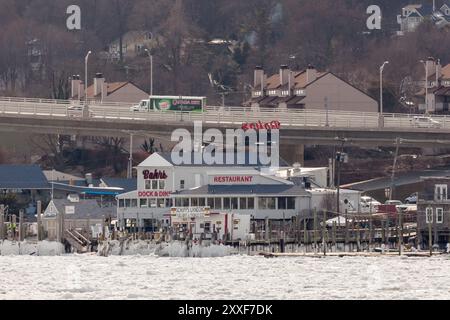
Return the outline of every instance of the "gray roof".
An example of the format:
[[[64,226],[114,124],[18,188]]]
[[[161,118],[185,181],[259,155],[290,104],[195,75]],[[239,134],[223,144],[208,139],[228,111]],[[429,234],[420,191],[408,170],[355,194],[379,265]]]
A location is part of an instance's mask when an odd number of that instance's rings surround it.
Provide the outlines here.
[[[116,217],[116,206],[100,207],[98,201],[94,199],[88,199],[82,200],[81,198],[79,202],[72,202],[66,199],[54,199],[53,202],[57,209],[59,213],[65,212],[65,206],[72,206],[76,209],[74,214],[67,214],[66,217],[68,219],[101,219],[103,216],[108,217]]]
[[[259,157],[256,164],[250,163],[250,159],[251,160],[247,152],[245,159],[244,164],[237,164],[236,157],[235,158],[235,164],[226,164],[225,151],[223,154],[224,159],[223,164],[213,164],[211,165],[204,162],[203,156],[199,156],[202,160],[202,164],[194,164],[195,153],[191,153],[191,164],[184,164],[178,165],[173,163],[172,158],[170,152],[165,152],[163,153],[159,152],[157,153],[167,161],[173,165],[182,166],[200,166],[223,167],[253,167],[257,168],[260,167],[267,167],[266,165],[262,165],[259,161]],[[286,161],[280,157],[279,160],[279,167],[290,167]]]
[[[40,167],[36,165],[0,165],[0,189],[50,189],[50,186],[47,180]]]
[[[59,190],[76,193],[82,194],[99,195],[109,195],[114,196],[120,194],[125,192],[122,190],[113,190],[106,188],[95,187],[81,186],[65,184],[57,182],[52,182],[49,184],[53,184],[55,190]]]
[[[264,195],[287,196],[310,196],[310,193],[305,190],[302,186],[292,185],[277,184],[275,185],[206,185],[198,188],[187,190],[179,191],[171,195],[177,196],[190,195]]]
[[[442,169],[431,170],[413,171],[415,172],[401,173],[397,174],[394,181],[395,186],[399,186],[418,183],[422,180],[423,177],[436,177],[434,176],[443,177],[450,176],[450,168],[440,168]],[[349,189],[362,191],[364,192],[383,189],[391,187],[391,177],[384,177],[371,180],[353,183],[341,186],[341,187]]]
[[[136,190],[137,188],[137,179],[115,178],[105,177],[101,179],[108,187],[118,187],[123,189],[123,191],[119,193],[124,193]]]

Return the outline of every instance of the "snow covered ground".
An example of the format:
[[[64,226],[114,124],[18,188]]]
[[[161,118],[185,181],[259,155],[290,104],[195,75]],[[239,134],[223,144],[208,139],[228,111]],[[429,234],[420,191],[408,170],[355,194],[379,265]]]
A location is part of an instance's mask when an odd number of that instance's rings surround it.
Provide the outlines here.
[[[83,255],[39,256],[0,256],[0,299],[450,299],[450,260],[448,256],[427,258],[387,257],[340,257],[312,258],[304,257],[267,259],[259,256],[244,256],[240,255],[210,258],[188,258],[158,257],[154,255],[135,255],[103,257],[91,254]]]

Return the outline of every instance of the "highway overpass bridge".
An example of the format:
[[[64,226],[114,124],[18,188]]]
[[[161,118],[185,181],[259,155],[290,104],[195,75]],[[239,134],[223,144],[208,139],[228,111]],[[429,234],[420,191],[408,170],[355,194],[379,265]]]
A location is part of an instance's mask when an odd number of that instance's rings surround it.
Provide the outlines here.
[[[193,121],[201,121],[204,129],[211,128],[225,129],[230,128],[240,128],[243,123],[250,123],[278,121],[281,123],[280,135],[281,153],[288,153],[295,158],[303,157],[303,145],[340,145],[344,140],[346,146],[394,146],[397,138],[401,138],[401,147],[419,147],[434,148],[450,146],[450,117],[434,115],[431,121],[423,123],[416,120],[424,115],[386,114],[354,112],[268,109],[256,109],[237,107],[207,107],[204,113],[186,112],[142,112],[130,111],[131,104],[107,103],[90,103],[85,107],[81,101],[35,99],[0,97],[0,132],[25,132],[37,134],[58,134],[84,136],[130,137],[129,135],[163,137],[168,140],[172,131],[177,128],[185,128],[193,132]]]

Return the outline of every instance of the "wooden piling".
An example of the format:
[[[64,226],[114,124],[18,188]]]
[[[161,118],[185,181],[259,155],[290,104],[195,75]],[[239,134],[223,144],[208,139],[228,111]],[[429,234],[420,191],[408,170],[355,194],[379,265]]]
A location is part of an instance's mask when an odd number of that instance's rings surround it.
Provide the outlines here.
[[[345,248],[348,244],[349,240],[349,230],[348,219],[347,210],[345,210],[345,235],[344,246],[344,250],[345,252]]]
[[[318,210],[314,209],[314,215],[313,220],[314,228],[313,235],[314,247],[315,252],[317,248],[317,211]]]
[[[369,220],[369,240],[368,238],[369,246],[369,251],[370,253],[371,249],[373,242],[373,222],[372,215],[370,215]]]
[[[43,240],[42,223],[42,219],[41,215],[42,205],[41,201],[37,201],[36,207],[37,221],[37,240],[39,241]]]
[[[23,220],[24,212],[22,208],[19,212],[19,224],[18,237],[19,241],[23,241],[24,239],[24,222]]]
[[[14,242],[16,239],[17,225],[16,221],[17,223],[17,216],[14,214],[13,213],[11,222],[14,226],[15,227],[11,230],[13,230],[12,239]]]
[[[326,221],[327,219],[326,210],[323,210],[323,220],[322,225],[323,223],[322,230],[322,234],[323,252],[324,256],[326,256],[327,239],[326,238]]]
[[[428,230],[429,249],[430,256],[432,256],[433,252],[432,243],[432,224],[430,223],[428,223]]]
[[[361,232],[360,223],[359,219],[356,219],[355,228],[356,234],[356,238],[357,252],[360,252],[361,250]]]
[[[4,214],[4,205],[0,205],[0,241],[3,241],[5,239],[5,235]]]
[[[305,248],[305,252],[306,252],[307,240],[308,242],[307,233],[307,228],[306,219],[304,219],[303,222],[303,238],[304,238],[303,240]]]
[[[333,221],[332,228],[332,244],[336,251],[336,229],[337,229],[336,225],[336,221]]]
[[[398,231],[398,241],[399,251],[399,255],[402,255],[403,236],[403,213],[401,212],[399,212],[399,216]]]

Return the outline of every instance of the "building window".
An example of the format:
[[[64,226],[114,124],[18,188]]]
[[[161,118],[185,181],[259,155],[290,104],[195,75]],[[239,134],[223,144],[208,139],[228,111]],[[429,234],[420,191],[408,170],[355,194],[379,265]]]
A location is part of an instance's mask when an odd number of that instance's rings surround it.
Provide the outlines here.
[[[247,201],[247,209],[254,209],[254,198],[248,198]]]
[[[137,206],[137,199],[131,199],[131,207],[136,208]]]
[[[157,199],[157,207],[162,208],[164,208],[165,207],[166,199]]]
[[[165,181],[163,180],[159,180],[159,188],[160,190],[164,190],[165,188]]]
[[[151,187],[153,190],[157,190],[158,188],[158,180],[151,180]]]
[[[279,197],[278,200],[278,209],[287,209],[286,205],[287,199],[286,197]]]
[[[140,199],[140,207],[143,208],[147,208],[148,206],[148,199]]]
[[[149,207],[152,208],[156,208],[157,206],[157,202],[156,200],[158,199],[152,198],[150,199],[149,200]]]
[[[226,209],[231,209],[230,198],[223,198],[223,208]]]
[[[180,180],[180,190],[183,190],[185,187],[185,180]]]
[[[207,198],[207,204],[210,208],[214,208],[214,198]]]
[[[268,210],[272,210],[276,209],[276,198],[262,197],[260,198],[259,199],[259,209]]]
[[[238,209],[238,198],[231,198],[231,209]]]
[[[295,197],[288,197],[287,200],[287,209],[289,209],[294,210],[295,208]]]
[[[194,207],[198,207],[199,205],[198,200],[200,199],[196,198],[191,198],[191,206]]]
[[[172,199],[168,198],[166,199],[165,200],[165,205],[167,208],[172,207],[173,202]]]
[[[125,203],[124,205],[124,200],[123,199],[119,199],[119,207],[124,207]]]
[[[443,208],[436,208],[436,223],[442,224],[443,222],[444,217],[443,212]]]
[[[246,210],[247,208],[247,198],[239,198],[239,203],[240,207],[238,207],[242,210]]]
[[[433,208],[426,208],[426,223],[429,224],[433,222]]]
[[[189,198],[181,198],[181,206],[184,207],[189,207]]]
[[[446,201],[447,199],[447,185],[445,184],[438,184],[440,185],[435,185],[435,200],[440,201]]]
[[[125,199],[125,207],[130,207],[130,199]]]
[[[198,206],[201,207],[205,207],[206,205],[206,203],[205,198],[199,198]]]
[[[146,190],[150,190],[151,188],[151,180],[145,180],[145,188]]]
[[[214,209],[222,209],[222,198],[214,198]]]

